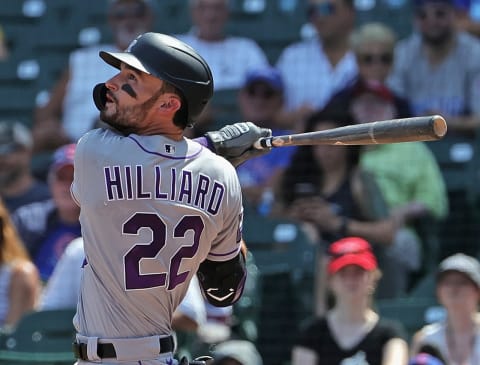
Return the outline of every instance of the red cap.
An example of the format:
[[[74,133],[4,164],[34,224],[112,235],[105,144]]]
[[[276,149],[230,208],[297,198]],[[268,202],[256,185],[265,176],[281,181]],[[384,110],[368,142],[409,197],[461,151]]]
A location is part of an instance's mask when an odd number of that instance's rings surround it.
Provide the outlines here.
[[[360,80],[356,85],[353,91],[354,96],[359,96],[363,94],[368,93],[372,94],[383,100],[390,102],[394,102],[394,96],[391,90],[382,83],[370,80],[371,81],[365,80]]]
[[[377,261],[372,251],[371,245],[364,239],[357,237],[346,237],[332,243],[329,248],[329,252],[330,260],[328,266],[328,272],[332,274],[337,272],[344,267],[348,265],[357,265],[368,271],[371,271],[377,268]]]

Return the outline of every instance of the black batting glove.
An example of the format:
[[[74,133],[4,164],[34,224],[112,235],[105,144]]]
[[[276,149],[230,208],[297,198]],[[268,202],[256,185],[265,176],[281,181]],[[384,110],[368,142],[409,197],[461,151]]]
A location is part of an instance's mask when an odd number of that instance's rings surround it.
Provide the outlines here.
[[[269,152],[270,149],[255,149],[252,144],[262,137],[270,137],[272,133],[271,129],[258,127],[253,122],[241,122],[226,126],[217,131],[206,132],[205,136],[209,141],[210,145],[213,146],[214,152],[230,161],[233,166],[237,167],[247,160],[251,158],[260,156]]]

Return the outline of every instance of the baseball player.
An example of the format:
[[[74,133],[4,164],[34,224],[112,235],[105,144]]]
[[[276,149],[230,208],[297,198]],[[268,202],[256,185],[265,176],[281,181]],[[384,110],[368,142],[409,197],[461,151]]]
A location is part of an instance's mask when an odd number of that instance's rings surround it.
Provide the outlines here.
[[[102,120],[111,128],[91,130],[78,141],[75,158],[75,174],[71,192],[81,208],[80,219],[86,259],[83,272],[81,289],[74,322],[77,332],[74,350],[79,364],[105,364],[170,365],[175,364],[171,324],[172,314],[184,296],[192,276],[197,272],[202,291],[209,302],[217,306],[230,306],[241,297],[246,275],[245,262],[245,248],[242,238],[242,203],[240,186],[233,166],[201,144],[183,137],[183,131],[202,111],[213,94],[213,79],[208,65],[195,50],[173,37],[157,33],[145,33],[132,42],[125,52],[100,52],[100,58],[120,71],[114,77],[94,88],[94,99]],[[236,165],[252,152],[242,153],[252,143],[243,138],[252,135],[247,122],[208,134],[210,146],[232,158],[243,155],[233,161]],[[269,132],[257,129],[254,133],[258,137]]]

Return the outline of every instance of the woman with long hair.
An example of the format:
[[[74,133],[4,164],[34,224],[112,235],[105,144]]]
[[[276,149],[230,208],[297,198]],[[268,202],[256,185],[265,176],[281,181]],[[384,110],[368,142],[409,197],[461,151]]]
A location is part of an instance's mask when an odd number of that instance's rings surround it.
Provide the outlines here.
[[[30,259],[24,246],[18,235],[7,210],[2,200],[0,198],[0,308],[0,326],[7,328],[14,326],[21,317],[26,313],[35,309],[41,289],[41,285],[37,269]]]
[[[397,228],[397,221],[390,216],[386,204],[373,176],[359,166],[360,146],[342,146],[320,145],[318,146],[301,146],[296,149],[287,168],[282,176],[276,193],[278,206],[274,209],[277,214],[301,223],[312,236],[312,241],[317,242],[321,248],[317,260],[317,273],[315,277],[315,310],[317,314],[323,314],[325,307],[325,258],[322,252],[332,242],[346,236],[358,236],[372,242],[382,268],[389,264],[390,259],[384,252],[391,244]],[[330,109],[324,109],[313,114],[306,122],[306,132],[320,131],[354,124],[350,113]],[[377,297],[388,297],[397,283],[397,278],[387,274],[382,280]]]
[[[372,251],[369,243],[364,239],[357,237],[346,237],[331,244],[329,249],[328,274],[328,283],[334,299],[333,307],[327,311],[324,316],[314,318],[303,327],[292,350],[292,365],[355,364],[384,365],[406,365],[408,361],[408,344],[403,338],[403,331],[397,323],[381,318],[372,308],[372,303],[377,283],[381,275],[376,258]]]

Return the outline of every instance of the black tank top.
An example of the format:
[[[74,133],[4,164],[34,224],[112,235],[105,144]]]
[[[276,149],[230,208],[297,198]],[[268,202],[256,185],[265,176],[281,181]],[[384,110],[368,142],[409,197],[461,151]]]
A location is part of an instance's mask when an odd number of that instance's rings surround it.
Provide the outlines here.
[[[400,325],[393,321],[380,318],[376,325],[372,329],[357,345],[349,349],[343,349],[336,343],[325,318],[316,318],[305,327],[301,332],[296,345],[307,348],[314,351],[317,355],[321,365],[341,365],[345,364],[352,365],[381,365],[384,346],[390,340],[394,338],[404,338],[404,333]]]

